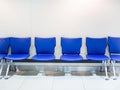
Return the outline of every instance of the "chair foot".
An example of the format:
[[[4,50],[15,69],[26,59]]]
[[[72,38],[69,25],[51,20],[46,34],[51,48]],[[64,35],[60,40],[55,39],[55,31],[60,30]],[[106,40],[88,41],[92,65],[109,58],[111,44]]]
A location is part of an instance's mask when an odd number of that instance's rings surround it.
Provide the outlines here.
[[[44,72],[40,72],[39,74],[38,72],[38,76],[44,76],[46,74]]]
[[[66,72],[65,75],[66,76],[71,76],[71,73],[70,72]]]
[[[4,76],[0,76],[0,79],[4,78],[2,77]]]
[[[114,75],[113,80],[117,80],[117,77],[115,76]]]
[[[109,80],[109,77],[107,76],[106,75],[105,80]]]
[[[41,73],[41,76],[45,76],[45,73]]]
[[[92,71],[92,76],[96,76],[96,71]]]
[[[10,76],[5,76],[4,79],[9,79]]]
[[[18,67],[16,65],[16,72],[18,73],[20,71]]]
[[[93,73],[92,76],[97,76],[96,73]]]

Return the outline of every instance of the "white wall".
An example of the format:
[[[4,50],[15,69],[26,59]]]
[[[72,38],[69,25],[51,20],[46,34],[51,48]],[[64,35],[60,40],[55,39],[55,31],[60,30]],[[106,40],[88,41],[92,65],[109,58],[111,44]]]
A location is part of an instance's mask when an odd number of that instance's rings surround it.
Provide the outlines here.
[[[61,54],[60,43],[60,38],[61,36],[70,37],[82,37],[83,39],[83,46],[81,52],[81,54],[85,57],[86,52],[85,41],[85,37],[89,36],[92,37],[100,37],[115,36],[119,36],[120,38],[120,1],[118,0],[0,0],[0,37],[10,37],[8,36],[24,37],[28,36],[32,37],[31,54],[32,57],[35,53],[35,50],[33,42],[35,36],[42,37],[49,37],[54,36],[57,38],[57,42],[56,51],[55,53],[58,59]]]

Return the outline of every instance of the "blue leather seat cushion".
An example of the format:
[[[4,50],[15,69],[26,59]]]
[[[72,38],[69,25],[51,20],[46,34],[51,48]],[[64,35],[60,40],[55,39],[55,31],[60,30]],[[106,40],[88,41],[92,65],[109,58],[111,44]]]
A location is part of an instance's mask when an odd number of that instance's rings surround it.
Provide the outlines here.
[[[32,57],[32,59],[36,61],[48,61],[55,60],[55,55],[53,54],[38,54]]]
[[[120,61],[120,55],[110,55],[111,59],[116,61]]]
[[[22,60],[26,59],[31,55],[27,54],[12,54],[5,57],[7,60]]]
[[[2,59],[8,54],[0,54],[0,59]]]
[[[81,61],[83,59],[81,55],[68,54],[66,55],[62,55],[60,58],[60,60],[65,61],[74,61],[72,62],[77,61]]]
[[[109,58],[105,55],[86,55],[86,58],[90,60],[100,61],[104,60],[108,60]]]

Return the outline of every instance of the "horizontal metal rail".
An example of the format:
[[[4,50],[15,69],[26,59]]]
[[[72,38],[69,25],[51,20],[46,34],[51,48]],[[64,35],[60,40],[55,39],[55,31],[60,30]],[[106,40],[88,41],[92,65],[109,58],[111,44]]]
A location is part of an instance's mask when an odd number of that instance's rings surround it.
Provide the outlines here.
[[[51,62],[47,63],[41,62],[43,63],[37,62],[14,62],[11,64],[16,65],[33,65],[38,66],[36,65],[45,66],[67,66],[80,67],[85,67],[98,66],[102,66],[102,63],[49,63]],[[107,66],[109,65],[108,63]]]
[[[67,66],[80,67],[92,67],[96,66],[94,67],[99,66],[103,66],[102,61],[98,61],[88,60],[84,60],[77,62],[68,62],[62,61],[58,59],[53,61],[46,61],[48,62],[44,61],[36,61],[29,59],[21,61],[14,61],[13,60],[12,65],[33,65],[37,66],[35,65],[46,66]],[[115,65],[116,66],[120,66],[120,62],[116,62]],[[107,63],[107,66],[110,66],[111,64],[112,63]]]

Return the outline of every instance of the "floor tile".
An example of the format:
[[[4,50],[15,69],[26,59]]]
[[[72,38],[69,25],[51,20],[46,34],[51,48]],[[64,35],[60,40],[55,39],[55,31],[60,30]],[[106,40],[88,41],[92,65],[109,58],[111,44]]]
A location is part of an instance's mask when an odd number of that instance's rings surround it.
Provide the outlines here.
[[[16,78],[10,78],[6,80],[4,79],[0,80],[0,90],[18,90],[21,85],[22,84],[24,79]]]
[[[116,80],[111,80],[113,79],[108,80],[102,79],[105,77],[99,77],[95,76],[97,77],[89,77],[83,78],[83,82],[85,89],[86,90],[108,90],[106,89],[112,90],[116,90],[118,86],[118,83],[117,82],[120,82],[120,80],[119,80],[116,82]],[[118,89],[120,90],[120,88]],[[120,86],[119,85],[119,87],[120,87]]]
[[[105,76],[96,76],[98,75],[94,76],[38,76],[40,75],[36,76],[32,75],[30,77],[30,75],[28,76],[14,75],[8,79],[4,80],[6,79],[0,79],[0,90],[68,90],[66,89],[73,90],[120,90],[120,77],[117,78],[117,80],[113,80],[111,77],[109,80],[105,80],[104,77]]]
[[[53,77],[48,77],[50,76],[46,77],[48,76],[38,76],[40,77],[36,76],[38,77],[33,76],[35,77],[31,77],[24,79],[24,80],[19,90],[51,90],[53,81]]]
[[[82,84],[82,79],[76,76],[65,76],[63,77],[55,77],[54,79],[53,86],[52,90],[68,90],[66,89],[73,90],[84,90],[83,83]]]

